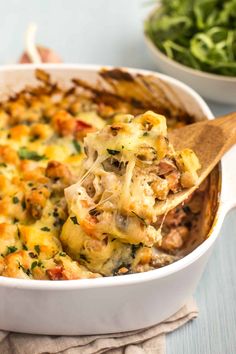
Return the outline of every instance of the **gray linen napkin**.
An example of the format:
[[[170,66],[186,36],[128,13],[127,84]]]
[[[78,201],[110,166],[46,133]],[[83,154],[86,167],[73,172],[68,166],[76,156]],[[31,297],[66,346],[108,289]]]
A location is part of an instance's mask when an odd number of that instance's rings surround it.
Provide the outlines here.
[[[0,330],[0,353],[3,354],[99,354],[103,353],[110,354],[165,354],[165,334],[174,330],[191,320],[197,317],[198,313],[197,305],[192,297],[182,309],[168,319],[161,323],[148,328],[129,332],[103,335],[79,336],[45,336],[25,334],[11,333]]]

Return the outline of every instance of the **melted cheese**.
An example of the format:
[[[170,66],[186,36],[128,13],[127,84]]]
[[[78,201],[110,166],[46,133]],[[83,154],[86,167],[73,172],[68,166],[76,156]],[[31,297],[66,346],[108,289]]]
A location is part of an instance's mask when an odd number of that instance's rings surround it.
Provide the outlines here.
[[[119,117],[118,121],[112,125],[104,127],[101,131],[88,134],[85,140],[85,147],[87,158],[82,162],[83,174],[79,181],[65,190],[66,199],[69,207],[70,216],[64,226],[61,237],[64,246],[72,257],[86,256],[87,261],[86,266],[91,270],[101,272],[105,263],[114,257],[114,244],[120,248],[122,244],[142,244],[149,247],[161,242],[161,227],[157,230],[152,224],[156,222],[155,208],[159,196],[167,196],[169,190],[168,173],[173,171],[171,182],[176,178],[180,189],[180,176],[187,171],[194,173],[199,166],[196,162],[197,158],[193,152],[189,153],[186,161],[187,152],[183,151],[176,154],[167,139],[167,128],[165,118],[149,111],[144,114],[136,117],[129,116]],[[162,177],[158,176],[159,170]],[[193,160],[191,165],[191,153]],[[76,223],[70,222],[75,219]]]
[[[161,232],[155,225],[156,219],[152,210],[157,198],[156,192],[161,191],[157,196],[166,195],[167,182],[163,183],[162,188],[153,187],[152,183],[155,179],[155,173],[150,169],[168,156],[170,163],[176,162],[176,171],[181,173],[182,182],[187,185],[197,178],[198,161],[192,152],[186,151],[176,155],[166,139],[167,129],[165,117],[149,111],[139,116],[119,114],[110,106],[96,104],[86,96],[65,92],[47,82],[47,75],[42,73],[44,83],[36,89],[27,88],[14,98],[2,103],[0,111],[0,275],[28,279],[43,279],[60,280],[88,278],[139,271],[140,267],[152,268],[151,263],[152,246],[157,243],[161,244]],[[114,114],[114,124],[107,127],[105,120],[97,114],[101,110]],[[119,112],[122,112],[122,103],[119,102]],[[127,103],[123,104],[127,112]]]

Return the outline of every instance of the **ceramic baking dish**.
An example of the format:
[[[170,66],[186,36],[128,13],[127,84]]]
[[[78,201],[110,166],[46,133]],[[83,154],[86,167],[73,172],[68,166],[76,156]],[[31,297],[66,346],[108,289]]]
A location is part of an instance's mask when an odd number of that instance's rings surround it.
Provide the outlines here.
[[[219,203],[214,223],[208,238],[193,251],[182,259],[170,265],[144,273],[103,278],[66,281],[48,281],[26,280],[0,277],[0,329],[5,330],[30,333],[57,335],[96,334],[129,331],[153,325],[167,318],[181,308],[189,297],[193,294],[205,267],[213,246],[219,234],[222,223],[227,212],[236,205],[236,186],[235,181],[236,171],[234,162],[236,158],[236,150],[234,147],[224,158],[218,169],[223,182],[219,184]],[[171,85],[172,93],[180,96],[188,111],[199,117],[204,116],[210,119],[214,117],[206,104],[197,93],[184,84],[170,77],[156,73],[135,69],[127,69],[132,73],[151,74],[163,80],[164,84]],[[0,92],[2,97],[20,89],[27,84],[35,84],[34,74],[35,66],[29,65],[20,66],[0,67]],[[79,77],[91,82],[96,80],[99,67],[84,65],[44,65],[43,69],[50,73],[55,80],[62,84],[67,84],[71,78]]]

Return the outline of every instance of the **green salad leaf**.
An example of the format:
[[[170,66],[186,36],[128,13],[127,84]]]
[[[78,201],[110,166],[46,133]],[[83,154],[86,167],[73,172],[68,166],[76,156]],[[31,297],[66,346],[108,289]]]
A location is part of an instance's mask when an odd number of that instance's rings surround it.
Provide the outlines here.
[[[145,23],[145,33],[160,50],[170,58],[176,61],[195,69],[217,74],[231,76],[236,76],[236,0],[191,0],[160,0],[160,4]]]

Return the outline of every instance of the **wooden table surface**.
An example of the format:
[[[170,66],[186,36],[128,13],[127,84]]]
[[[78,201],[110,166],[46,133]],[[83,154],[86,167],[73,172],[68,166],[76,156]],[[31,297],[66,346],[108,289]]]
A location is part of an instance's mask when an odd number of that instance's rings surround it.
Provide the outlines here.
[[[66,62],[99,64],[136,67],[157,70],[146,49],[142,33],[142,22],[152,6],[148,0],[26,0],[9,0],[0,2],[0,19],[1,23],[0,40],[0,64],[8,64],[16,62],[22,50],[24,43],[24,33],[29,23],[34,22],[38,24],[37,42],[55,49]],[[167,354],[236,354],[236,216],[235,211],[231,211],[225,221],[212,255],[195,294],[199,309],[199,318],[167,336]],[[236,106],[229,106],[208,102],[214,114],[218,115],[231,111],[236,110]]]

